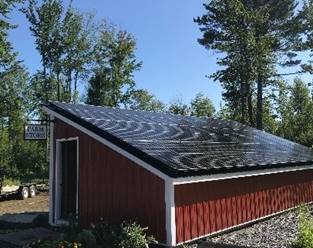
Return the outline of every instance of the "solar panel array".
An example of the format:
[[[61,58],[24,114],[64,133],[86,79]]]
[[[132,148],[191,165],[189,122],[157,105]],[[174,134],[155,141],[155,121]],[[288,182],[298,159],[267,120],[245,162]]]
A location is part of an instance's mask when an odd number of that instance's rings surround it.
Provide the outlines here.
[[[256,129],[241,124],[237,122],[212,118],[201,118],[143,111],[137,111],[77,104],[68,104],[56,102],[52,105],[91,124],[100,130],[104,130],[121,140],[142,151],[146,154],[161,162],[162,166],[168,167],[176,172],[186,174],[190,173],[195,174],[199,172],[208,174],[221,172],[249,170],[279,166],[291,166],[295,165],[313,163],[313,150],[309,148]]]

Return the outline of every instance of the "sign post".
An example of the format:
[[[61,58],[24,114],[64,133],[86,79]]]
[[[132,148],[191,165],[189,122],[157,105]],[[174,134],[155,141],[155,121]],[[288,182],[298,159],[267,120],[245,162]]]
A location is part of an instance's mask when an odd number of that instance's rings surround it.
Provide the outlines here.
[[[47,138],[47,127],[46,125],[28,124],[24,126],[24,139],[27,140],[46,140]]]

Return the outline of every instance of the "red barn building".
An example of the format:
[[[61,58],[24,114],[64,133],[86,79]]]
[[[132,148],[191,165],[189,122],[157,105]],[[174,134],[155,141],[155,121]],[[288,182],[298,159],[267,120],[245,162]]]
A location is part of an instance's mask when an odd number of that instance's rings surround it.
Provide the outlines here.
[[[134,111],[84,105],[54,102],[44,108],[53,121],[50,128],[51,142],[50,171],[50,224],[63,224],[71,213],[77,213],[82,223],[86,226],[97,221],[101,217],[110,222],[126,220],[135,220],[141,224],[149,227],[149,231],[160,243],[171,247],[283,211],[313,200],[313,151],[306,147],[238,123],[230,121],[138,111]]]

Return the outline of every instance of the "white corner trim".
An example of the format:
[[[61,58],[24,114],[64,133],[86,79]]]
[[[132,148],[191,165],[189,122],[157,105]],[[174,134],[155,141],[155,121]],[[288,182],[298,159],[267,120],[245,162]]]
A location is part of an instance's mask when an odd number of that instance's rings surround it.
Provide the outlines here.
[[[166,245],[170,247],[172,247],[176,245],[176,229],[175,210],[175,195],[174,186],[172,182],[165,182],[165,191],[166,219]]]
[[[149,171],[154,174],[166,181],[172,180],[169,176],[155,168],[149,164],[140,159],[135,156],[124,150],[107,140],[76,123],[61,115],[53,111],[46,107],[43,107],[43,110],[59,119],[81,131],[91,137],[105,145],[115,151],[131,160]]]
[[[274,169],[258,170],[253,171],[239,172],[220,174],[213,175],[199,176],[193,177],[177,178],[173,179],[173,184],[176,185],[195,183],[205,182],[212,181],[220,180],[233,179],[247,177],[259,176],[266,175],[282,173],[309,170],[313,170],[313,165],[308,165],[310,166],[302,166],[283,168]]]
[[[49,165],[49,203],[50,201],[49,208],[49,224],[52,225],[54,224],[54,217],[53,219],[54,213],[54,207],[53,209],[54,203],[53,193],[54,181],[54,121],[53,123],[54,118],[51,114],[50,118],[51,122],[50,123],[50,130],[49,128],[50,136],[50,151],[49,158],[50,156]]]

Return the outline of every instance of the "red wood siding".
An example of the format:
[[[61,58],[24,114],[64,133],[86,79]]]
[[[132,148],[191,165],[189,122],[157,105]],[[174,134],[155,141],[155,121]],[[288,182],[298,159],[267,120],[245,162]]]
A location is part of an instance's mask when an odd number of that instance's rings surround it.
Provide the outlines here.
[[[313,173],[310,169],[306,171],[285,173],[254,177],[189,184],[175,186],[175,200],[176,234],[177,244],[186,241],[236,225],[277,212],[293,207],[302,203],[313,201]]]
[[[57,120],[55,124],[54,138],[57,139],[73,137],[79,137],[79,215],[82,222],[85,226],[98,221],[101,217],[110,222],[119,222],[123,220],[135,220],[141,224],[149,227],[149,231],[159,242],[166,242],[165,221],[165,205],[164,194],[165,186],[164,181],[135,163],[75,128]]]

